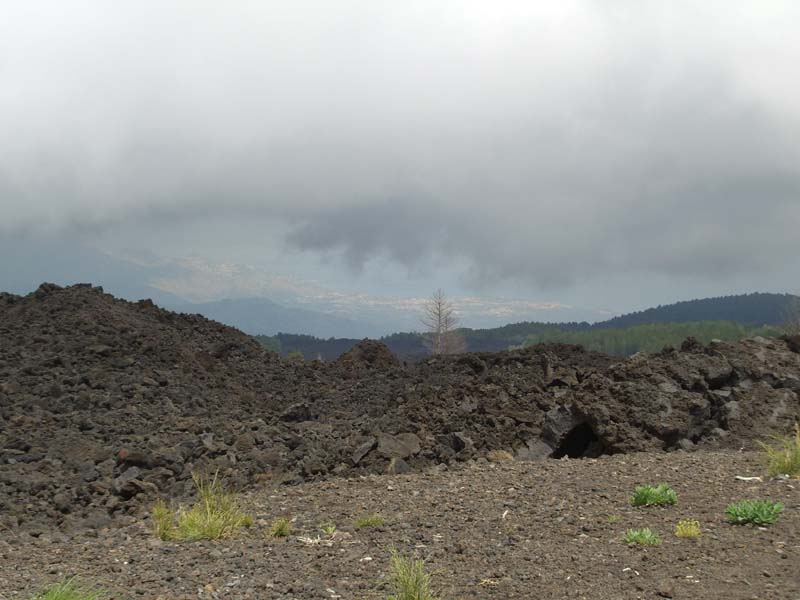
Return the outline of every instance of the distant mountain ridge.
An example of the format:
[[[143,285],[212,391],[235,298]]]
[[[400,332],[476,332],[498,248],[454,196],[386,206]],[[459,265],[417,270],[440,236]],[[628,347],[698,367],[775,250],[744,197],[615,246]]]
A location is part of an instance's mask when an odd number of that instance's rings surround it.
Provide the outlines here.
[[[205,303],[179,304],[167,306],[172,311],[192,314],[196,313],[236,328],[252,335],[272,335],[282,332],[289,332],[310,335],[321,338],[355,336],[360,338],[375,336],[377,330],[373,325],[318,311],[301,308],[287,307],[265,298],[249,298],[245,299],[227,299]]]
[[[665,323],[678,323],[704,321],[728,321],[751,325],[779,325],[785,322],[793,311],[800,307],[800,297],[789,294],[761,293],[754,293],[683,301],[664,306],[660,306],[615,317],[593,325],[596,328],[620,328],[646,324]]]
[[[581,340],[580,332],[595,332],[594,339],[601,337],[604,330],[609,330],[609,336],[619,337],[619,330],[639,328],[644,325],[657,325],[676,324],[676,331],[695,333],[686,324],[696,323],[697,335],[704,338],[718,331],[720,337],[760,333],[763,326],[776,327],[786,322],[792,314],[800,314],[800,296],[770,293],[753,293],[685,301],[626,314],[594,324],[586,322],[558,323],[522,322],[489,329],[460,329],[467,342],[468,350],[474,352],[496,352],[542,339],[558,342],[558,338]],[[272,337],[257,336],[267,347],[285,354],[296,350],[309,359],[320,357],[325,360],[333,360],[360,341],[354,337],[327,339],[320,339],[312,336],[283,333]],[[406,360],[418,360],[425,357],[427,353],[420,333],[395,333],[380,338],[395,354]],[[732,323],[742,327],[731,327]]]

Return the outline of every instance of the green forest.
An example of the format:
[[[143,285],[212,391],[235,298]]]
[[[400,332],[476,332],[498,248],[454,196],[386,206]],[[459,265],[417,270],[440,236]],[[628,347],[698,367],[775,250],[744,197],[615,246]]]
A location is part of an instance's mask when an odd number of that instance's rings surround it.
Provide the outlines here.
[[[651,353],[660,351],[666,346],[679,347],[686,338],[691,336],[706,344],[713,339],[728,340],[735,340],[758,335],[768,337],[779,335],[781,329],[771,326],[755,327],[728,321],[702,321],[685,323],[663,323],[638,325],[624,328],[601,328],[578,331],[563,330],[557,327],[549,328],[528,337],[523,345],[527,346],[542,343],[551,343],[556,342],[580,345],[589,350],[615,355],[626,356],[642,351]]]
[[[679,347],[687,337],[692,336],[706,344],[713,339],[732,340],[758,335],[775,337],[781,333],[783,325],[800,315],[800,298],[787,294],[754,293],[750,294],[687,301],[628,314],[594,324],[583,322],[559,323],[521,322],[495,328],[479,329],[463,328],[459,330],[465,340],[469,352],[495,352],[546,342],[557,342],[581,345],[587,349],[625,357],[640,351],[657,352],[667,346]],[[298,352],[308,359],[334,360],[357,343],[359,339],[339,338],[324,339],[306,335],[280,333],[274,336],[256,336],[267,348],[285,355]],[[415,361],[424,359],[428,355],[420,332],[391,334],[380,339],[402,360]]]

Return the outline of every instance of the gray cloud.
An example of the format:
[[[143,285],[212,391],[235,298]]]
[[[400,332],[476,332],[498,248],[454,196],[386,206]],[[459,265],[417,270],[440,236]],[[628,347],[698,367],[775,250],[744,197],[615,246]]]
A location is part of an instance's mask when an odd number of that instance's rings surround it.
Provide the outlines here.
[[[457,269],[474,288],[512,281],[538,288],[561,288],[620,275],[741,281],[742,275],[795,269],[800,205],[800,86],[794,73],[800,49],[792,28],[800,13],[794,2],[637,2],[605,3],[576,1],[559,3],[408,2],[294,3],[244,2],[231,9],[212,2],[113,4],[89,2],[65,10],[60,2],[18,3],[0,26],[0,130],[0,198],[4,209],[0,231],[70,231],[89,239],[114,229],[140,232],[144,248],[153,224],[173,223],[178,236],[193,223],[262,221],[280,225],[288,247],[341,258],[357,270],[377,256],[413,268],[424,262]],[[203,248],[204,240],[188,237],[186,248]]]

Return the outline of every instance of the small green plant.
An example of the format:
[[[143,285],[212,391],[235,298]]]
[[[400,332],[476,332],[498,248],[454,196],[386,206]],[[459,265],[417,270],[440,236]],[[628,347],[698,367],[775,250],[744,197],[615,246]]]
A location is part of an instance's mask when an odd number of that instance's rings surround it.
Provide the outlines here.
[[[620,515],[611,515],[607,517],[606,522],[609,524],[615,524],[619,522],[621,518]]]
[[[430,588],[430,576],[425,570],[423,561],[407,558],[393,551],[391,559],[391,565],[389,578],[393,593],[387,600],[437,600]]]
[[[385,519],[381,515],[377,514],[368,514],[370,515],[365,515],[355,520],[354,526],[356,529],[371,528],[380,527],[385,523]]]
[[[199,501],[188,509],[182,507],[176,510],[159,498],[152,510],[153,528],[156,536],[163,540],[186,540],[195,541],[205,539],[218,539],[231,536],[240,528],[253,526],[253,518],[241,510],[236,494],[225,490],[216,473],[210,480],[200,475],[194,474],[193,479],[198,492]]]
[[[774,523],[778,520],[779,514],[783,511],[784,506],[771,500],[742,500],[737,503],[729,505],[726,509],[726,513],[729,523],[739,525],[743,524],[766,525]]]
[[[655,546],[661,543],[658,535],[649,528],[644,528],[642,529],[628,529],[624,535],[623,540],[625,543],[632,544],[648,545]]]
[[[270,537],[288,537],[291,532],[292,524],[290,520],[286,518],[277,518],[271,525],[269,533]]]
[[[631,502],[633,506],[649,506],[674,505],[677,501],[677,494],[671,487],[666,484],[662,483],[656,486],[646,485],[636,486]]]
[[[337,529],[335,524],[331,522],[327,522],[320,525],[320,531],[326,535],[331,536],[335,533]]]
[[[697,539],[700,535],[700,523],[696,520],[680,520],[677,524],[675,530],[675,536],[684,539]]]
[[[768,474],[772,476],[783,475],[787,475],[793,477],[800,477],[800,423],[795,423],[795,432],[793,436],[773,436],[773,444],[759,443],[766,454]]]
[[[31,600],[104,600],[109,597],[105,592],[79,584],[74,578],[53,585],[31,597]]]

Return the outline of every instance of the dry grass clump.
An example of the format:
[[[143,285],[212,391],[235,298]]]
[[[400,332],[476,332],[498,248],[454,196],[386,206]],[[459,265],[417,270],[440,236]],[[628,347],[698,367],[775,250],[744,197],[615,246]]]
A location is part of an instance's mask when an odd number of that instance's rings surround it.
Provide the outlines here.
[[[104,600],[109,597],[105,592],[77,583],[74,578],[53,585],[31,597],[30,600]]]
[[[793,436],[773,436],[773,444],[759,443],[766,454],[768,474],[772,476],[785,475],[793,477],[800,477],[800,423],[795,423],[795,432]]]
[[[355,529],[371,528],[380,527],[385,523],[385,519],[381,515],[377,514],[370,514],[359,517],[354,524]]]
[[[269,533],[270,537],[288,537],[291,532],[292,524],[290,520],[286,518],[277,518],[271,525]]]
[[[430,588],[430,576],[425,570],[423,561],[407,558],[393,551],[391,559],[391,570],[389,578],[393,593],[386,600],[437,600]]]
[[[696,520],[682,520],[677,523],[675,530],[675,536],[684,539],[697,539],[700,535],[700,523]]]
[[[152,510],[154,534],[162,540],[186,540],[190,541],[219,539],[233,535],[239,528],[252,526],[253,521],[252,517],[240,509],[237,494],[225,490],[216,473],[210,480],[201,475],[193,475],[199,498],[197,503],[187,509],[182,507],[176,510],[162,500],[158,500]]]

